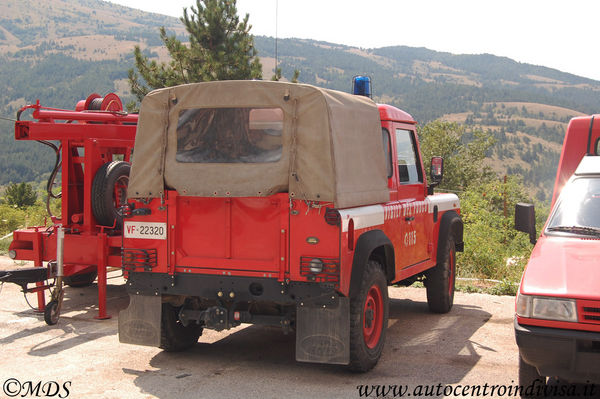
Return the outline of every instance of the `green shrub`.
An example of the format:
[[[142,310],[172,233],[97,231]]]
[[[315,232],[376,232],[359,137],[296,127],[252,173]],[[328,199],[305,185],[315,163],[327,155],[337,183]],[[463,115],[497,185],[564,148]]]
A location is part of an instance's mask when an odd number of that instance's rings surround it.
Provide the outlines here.
[[[35,204],[37,199],[37,194],[31,184],[23,182],[21,183],[10,183],[6,188],[5,193],[5,200],[7,204],[16,206],[20,208],[31,206]]]
[[[495,179],[483,184],[470,187],[460,195],[461,201],[461,211],[464,224],[464,233],[465,251],[457,255],[458,269],[458,274],[463,277],[469,277],[500,280],[514,283],[518,283],[532,248],[527,235],[514,230],[514,211],[516,202],[529,202],[523,186],[519,179],[514,176],[509,176],[506,181]],[[549,212],[545,206],[538,207],[538,216],[540,227]]]

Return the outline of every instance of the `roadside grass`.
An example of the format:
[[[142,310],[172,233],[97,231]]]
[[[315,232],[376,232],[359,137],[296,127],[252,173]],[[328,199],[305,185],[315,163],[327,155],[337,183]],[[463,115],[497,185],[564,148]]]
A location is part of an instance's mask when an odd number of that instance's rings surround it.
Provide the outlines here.
[[[7,255],[12,236],[8,236],[3,239],[0,240],[0,255]]]
[[[514,282],[506,279],[501,281],[479,280],[457,280],[456,285],[456,290],[460,292],[473,293],[484,293],[494,295],[503,295],[514,296],[517,294],[519,286],[519,282]]]
[[[32,226],[42,226],[46,224],[48,219],[45,205],[38,201],[35,205],[21,208],[4,203],[0,205],[0,255],[6,255],[12,238],[10,234],[15,230]]]

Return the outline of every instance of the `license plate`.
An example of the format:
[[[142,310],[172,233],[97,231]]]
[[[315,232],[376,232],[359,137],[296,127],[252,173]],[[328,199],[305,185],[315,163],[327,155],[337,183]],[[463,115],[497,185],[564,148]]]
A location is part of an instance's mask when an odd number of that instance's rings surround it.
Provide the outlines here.
[[[167,230],[166,223],[142,222],[132,222],[126,221],[124,224],[124,238],[151,239],[158,239],[165,240],[167,237],[166,232]]]

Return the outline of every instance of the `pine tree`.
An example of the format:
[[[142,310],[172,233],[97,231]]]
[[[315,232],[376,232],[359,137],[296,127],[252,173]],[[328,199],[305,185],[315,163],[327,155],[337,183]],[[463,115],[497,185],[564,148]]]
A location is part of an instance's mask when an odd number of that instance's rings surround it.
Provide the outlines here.
[[[134,50],[136,72],[133,68],[129,70],[129,83],[132,92],[140,102],[150,90],[165,87],[188,83],[218,80],[235,80],[258,79],[262,78],[262,67],[254,45],[254,39],[250,32],[251,27],[248,23],[249,16],[247,13],[241,22],[237,14],[236,0],[196,0],[196,6],[191,6],[191,13],[184,7],[184,14],[181,20],[184,24],[189,35],[189,45],[184,44],[174,36],[167,35],[165,28],[160,27],[160,36],[172,60],[168,63],[160,63],[145,56],[138,45]]]
[[[281,67],[277,67],[274,74],[271,79],[273,81],[279,81],[283,78],[282,74],[282,70]],[[298,79],[301,72],[297,69],[295,69],[291,80],[289,81],[292,83],[298,83]]]

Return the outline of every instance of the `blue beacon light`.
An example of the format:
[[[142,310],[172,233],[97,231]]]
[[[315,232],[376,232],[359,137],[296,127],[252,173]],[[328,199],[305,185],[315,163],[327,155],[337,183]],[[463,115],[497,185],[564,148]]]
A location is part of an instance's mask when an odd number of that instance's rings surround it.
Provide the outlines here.
[[[371,92],[371,78],[368,76],[355,76],[353,79],[353,84],[352,93],[355,95],[360,95],[365,96],[371,98],[372,93]]]

